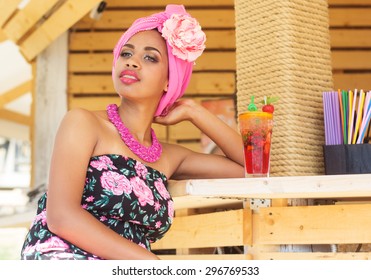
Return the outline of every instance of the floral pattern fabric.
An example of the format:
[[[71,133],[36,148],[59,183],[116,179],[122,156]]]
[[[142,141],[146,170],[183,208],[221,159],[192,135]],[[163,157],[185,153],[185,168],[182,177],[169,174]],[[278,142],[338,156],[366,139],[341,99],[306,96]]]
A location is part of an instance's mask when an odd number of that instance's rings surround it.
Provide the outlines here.
[[[173,202],[167,188],[167,179],[164,174],[134,159],[113,154],[92,157],[89,164],[81,202],[81,207],[90,213],[101,222],[125,238],[149,250],[150,244],[161,238],[166,233],[170,226],[174,215]],[[37,214],[26,237],[21,254],[23,259],[100,259],[99,257],[83,250],[53,233],[47,227],[46,210],[47,192],[39,200]]]

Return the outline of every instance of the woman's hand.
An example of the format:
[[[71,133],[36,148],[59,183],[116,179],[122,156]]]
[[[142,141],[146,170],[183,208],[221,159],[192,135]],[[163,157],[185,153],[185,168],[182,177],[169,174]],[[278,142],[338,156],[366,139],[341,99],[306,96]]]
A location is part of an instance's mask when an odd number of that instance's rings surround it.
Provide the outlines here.
[[[183,99],[176,101],[171,107],[166,116],[159,116],[154,118],[154,122],[159,124],[166,125],[171,125],[176,124],[180,122],[190,120],[192,116],[191,117],[192,110],[193,110],[198,106],[200,106],[194,100],[190,99]]]

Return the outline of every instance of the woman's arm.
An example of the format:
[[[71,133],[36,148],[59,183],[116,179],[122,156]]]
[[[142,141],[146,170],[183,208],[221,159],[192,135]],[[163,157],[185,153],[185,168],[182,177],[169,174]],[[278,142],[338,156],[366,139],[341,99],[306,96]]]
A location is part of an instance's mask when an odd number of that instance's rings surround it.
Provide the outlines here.
[[[48,188],[47,211],[47,220],[49,229],[59,236],[69,241],[82,249],[105,259],[158,259],[155,255],[134,243],[124,238],[103,224],[81,207],[81,201],[86,175],[88,164],[98,140],[99,123],[93,114],[87,111],[79,109],[71,111],[65,116],[57,133],[52,157]]]
[[[158,123],[169,125],[177,123],[184,120],[190,121],[211,139],[223,152],[226,156],[210,155],[192,152],[186,149],[178,148],[170,154],[175,154],[183,158],[181,163],[175,175],[178,178],[209,178],[232,177],[244,177],[243,167],[244,163],[243,150],[243,144],[242,139],[239,133],[202,106],[194,101],[189,99],[177,101],[166,117],[158,117],[154,120]]]

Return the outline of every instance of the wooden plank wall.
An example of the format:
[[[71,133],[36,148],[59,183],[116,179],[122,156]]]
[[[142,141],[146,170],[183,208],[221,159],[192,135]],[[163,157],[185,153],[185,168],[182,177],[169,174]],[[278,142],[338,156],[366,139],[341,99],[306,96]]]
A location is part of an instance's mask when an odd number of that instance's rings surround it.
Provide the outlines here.
[[[358,89],[371,90],[371,0],[329,0],[330,37],[331,41],[332,58],[332,62],[334,82],[334,89]]]
[[[189,13],[198,19],[207,36],[207,48],[196,64],[193,75],[185,96],[199,100],[227,98],[234,98],[236,90],[235,35],[234,0],[209,0],[173,1],[165,0],[152,2],[143,0],[130,1],[112,0],[107,0],[107,7],[100,20],[95,21],[86,16],[71,28],[69,42],[69,71],[68,92],[69,108],[80,107],[90,109],[104,109],[107,103],[118,103],[118,98],[114,91],[111,80],[112,49],[124,30],[128,28],[134,19],[162,10],[167,3],[184,4]],[[371,90],[371,0],[329,0],[330,33],[334,79],[334,89],[357,89]],[[155,129],[160,139],[164,141],[180,143],[194,150],[200,150],[200,132],[189,123],[185,122],[169,128],[156,125]]]

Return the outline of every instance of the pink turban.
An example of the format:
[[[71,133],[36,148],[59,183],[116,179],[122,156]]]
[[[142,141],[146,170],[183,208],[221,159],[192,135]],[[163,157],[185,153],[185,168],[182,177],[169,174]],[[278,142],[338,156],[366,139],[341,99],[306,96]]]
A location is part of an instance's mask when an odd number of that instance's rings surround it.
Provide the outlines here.
[[[151,15],[147,17],[137,19],[121,37],[113,50],[113,68],[120,56],[120,52],[122,48],[132,36],[141,31],[156,29],[160,32],[165,39],[167,46],[169,69],[169,80],[168,91],[162,97],[158,105],[155,116],[166,115],[168,108],[179,98],[183,95],[189,83],[194,62],[202,53],[205,48],[206,37],[199,24],[196,19],[192,18],[186,11],[183,5],[167,5],[165,11]]]

